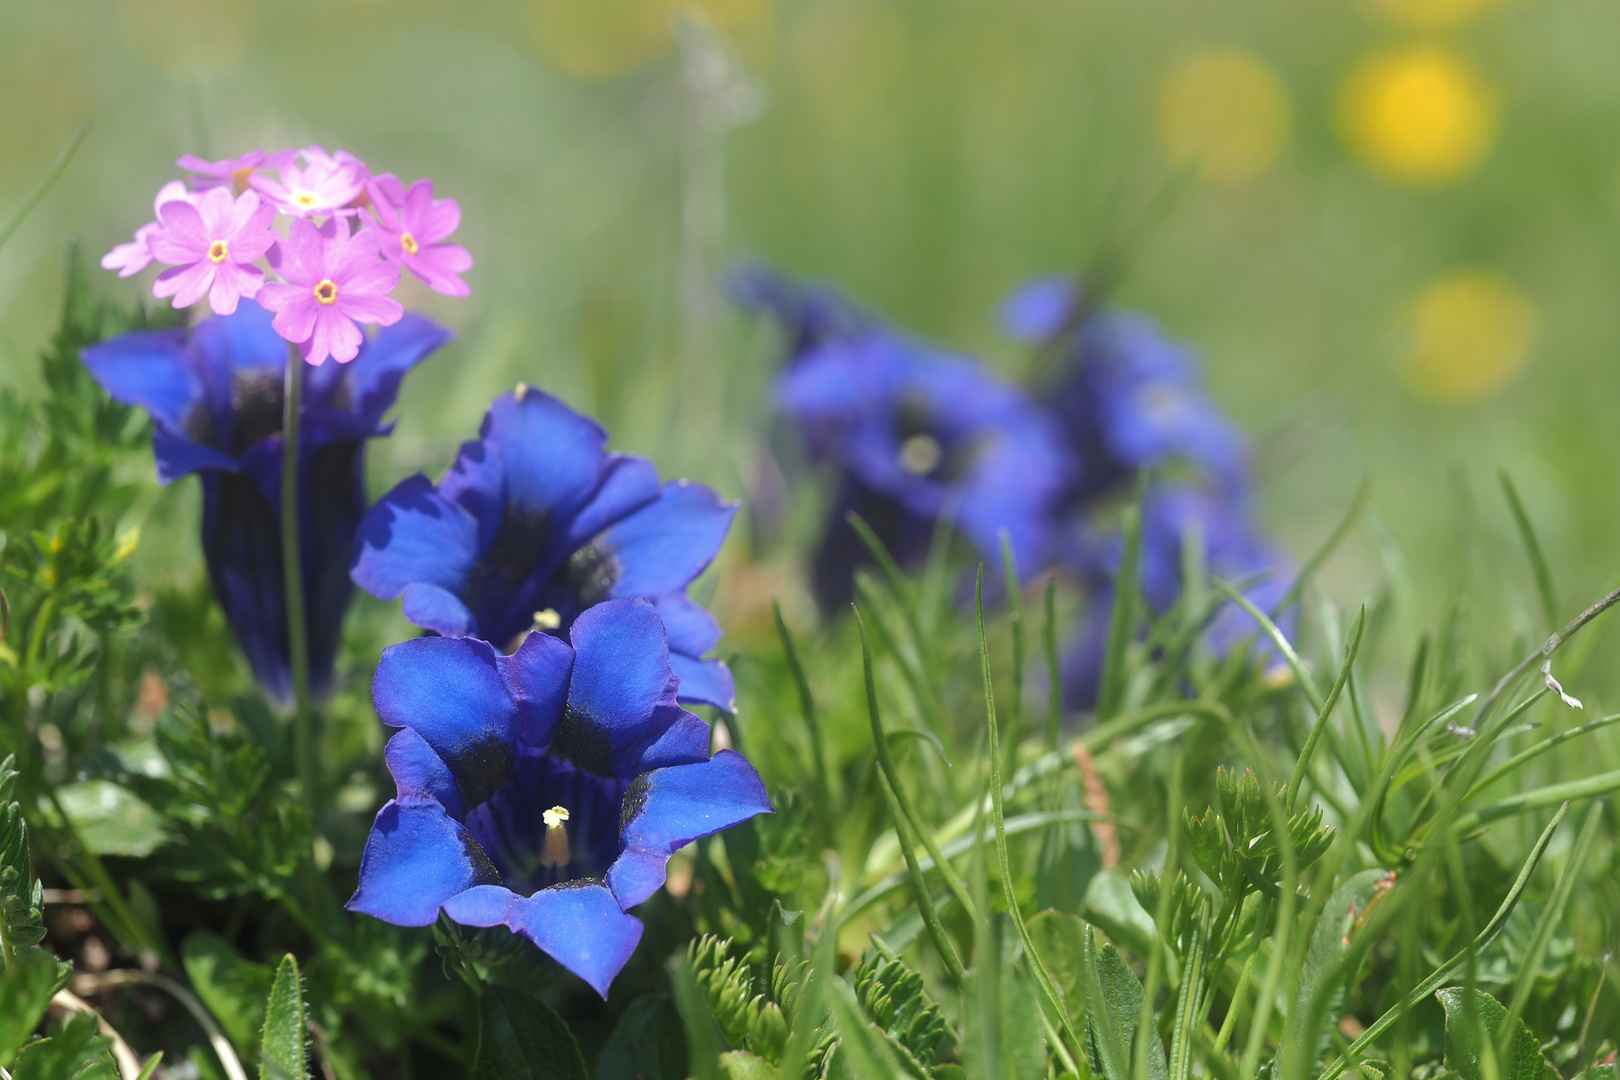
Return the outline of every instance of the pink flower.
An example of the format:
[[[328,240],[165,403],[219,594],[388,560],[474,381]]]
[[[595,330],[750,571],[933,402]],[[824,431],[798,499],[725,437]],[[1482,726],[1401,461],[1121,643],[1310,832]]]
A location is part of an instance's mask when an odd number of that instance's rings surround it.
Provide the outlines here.
[[[298,345],[308,363],[319,366],[329,355],[342,364],[354,358],[364,338],[356,322],[391,325],[403,316],[403,305],[387,296],[399,284],[400,270],[381,259],[376,233],[366,229],[351,237],[347,220],[336,216],[319,228],[306,220],[293,221],[289,238],[272,249],[269,260],[286,283],[265,283],[256,298],[263,307],[275,313],[273,327],[286,340]]]
[[[240,297],[254,297],[264,282],[264,274],[251,264],[265,255],[278,238],[271,227],[276,209],[250,190],[235,198],[226,187],[214,187],[196,197],[194,201],[169,201],[159,208],[160,229],[150,237],[149,244],[153,257],[172,266],[159,275],[153,287],[154,297],[174,296],[173,307],[188,307],[207,295],[214,313],[228,316],[235,311]]]
[[[249,176],[248,183],[274,203],[284,213],[300,218],[343,211],[364,192],[368,173],[363,163],[343,150],[333,157],[318,146],[311,146],[286,157],[278,166],[279,180],[257,174]]]
[[[289,150],[270,155],[261,150],[252,150],[238,157],[213,162],[188,154],[178,159],[177,165],[193,174],[189,182],[193,190],[203,190],[230,185],[238,195],[248,188],[250,179],[256,170],[262,168],[277,168],[292,156]]]
[[[453,199],[434,200],[432,180],[418,180],[406,192],[396,177],[385,174],[374,179],[367,187],[373,211],[366,214],[379,237],[381,252],[384,257],[403,266],[438,293],[453,296],[468,296],[471,290],[458,275],[472,267],[474,261],[464,247],[441,243],[458,228],[460,220],[459,204]]]
[[[108,269],[118,269],[120,277],[129,277],[145,268],[154,259],[149,244],[151,237],[162,228],[156,221],[138,228],[131,242],[119,245],[101,259],[101,267]],[[164,203],[176,200],[186,201],[189,197],[185,184],[177,180],[165,184],[160,190],[154,202],[154,215],[160,215]]]

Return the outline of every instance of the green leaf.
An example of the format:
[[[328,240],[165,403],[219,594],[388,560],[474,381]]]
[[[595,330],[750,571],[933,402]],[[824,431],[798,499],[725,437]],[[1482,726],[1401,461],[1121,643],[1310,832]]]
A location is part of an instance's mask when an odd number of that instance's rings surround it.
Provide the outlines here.
[[[187,936],[182,945],[182,961],[188,976],[199,997],[218,1021],[223,1031],[239,1051],[251,1053],[255,1049],[256,1035],[264,1029],[267,1000],[273,989],[274,974],[268,966],[245,960],[223,939],[207,931],[197,931]]]
[[[679,1014],[670,998],[663,994],[646,994],[634,1000],[620,1018],[609,1041],[599,1056],[596,1069],[597,1080],[684,1080],[688,1073],[686,1044]]]
[[[486,987],[479,1001],[478,1035],[475,1059],[469,1075],[472,1080],[587,1080],[589,1075],[573,1035],[563,1020],[541,1000],[516,990],[498,986]]]
[[[1085,969],[1085,938],[1089,928],[1083,919],[1068,913],[1049,910],[1037,914],[1028,921],[1027,928],[1064,1000],[1071,1017],[1080,1018],[1087,1011],[1084,989]]]
[[[87,1013],[76,1013],[47,1037],[27,1044],[18,1055],[12,1070],[13,1080],[78,1080],[104,1076],[111,1080],[116,1080],[116,1070],[97,1068],[111,1041],[99,1035],[97,1017]]]
[[[305,1080],[307,1073],[306,1037],[307,1020],[298,965],[294,957],[289,954],[284,956],[277,970],[267,1003],[260,1052],[260,1080]]]
[[[45,1014],[50,999],[65,983],[71,972],[71,965],[61,963],[52,955],[39,949],[29,948],[17,951],[12,970],[0,979],[0,1066],[10,1066],[15,1054],[36,1028]]]
[[[726,1080],[780,1080],[781,1074],[779,1069],[762,1058],[745,1051],[730,1051],[720,1055],[719,1062],[721,1071]]]
[[[162,817],[148,805],[124,787],[104,779],[92,779],[59,786],[56,791],[57,799],[81,842],[94,854],[145,857],[164,843],[166,838]]]
[[[1458,1074],[1464,1080],[1487,1080],[1487,1073],[1482,1064],[1484,1055],[1498,1042],[1499,1032],[1507,1021],[1506,1009],[1492,996],[1480,990],[1449,986],[1435,993],[1446,1013],[1444,1063],[1447,1070]],[[1542,1080],[1547,1065],[1536,1037],[1518,1020],[1505,1055],[1497,1060],[1491,1080]]]
[[[1395,872],[1385,869],[1368,869],[1352,876],[1335,891],[1317,920],[1308,948],[1293,1014],[1299,1018],[1298,1028],[1305,1029],[1320,1025],[1320,1031],[1295,1030],[1293,1039],[1285,1041],[1279,1051],[1280,1075],[1295,1075],[1301,1067],[1292,1060],[1294,1054],[1303,1054],[1305,1071],[1314,1068],[1327,1043],[1330,1026],[1337,1021],[1345,995],[1342,977],[1333,977],[1331,986],[1323,984],[1349,951],[1352,931],[1374,902],[1386,895],[1395,882]]]
[[[8,756],[0,762],[0,974],[6,970],[20,950],[36,945],[45,939],[40,882],[33,875],[28,829],[19,805],[13,798],[18,775],[13,768],[14,756]]]
[[[1099,1069],[1108,1080],[1132,1080],[1131,1050],[1144,999],[1144,992],[1139,980],[1116,948],[1107,942],[1098,949],[1095,933],[1088,929],[1085,942],[1085,996],[1088,1008],[1087,1019],[1092,1051]],[[1149,1080],[1167,1080],[1168,1066],[1160,1040],[1154,1036],[1148,1040],[1149,1054],[1147,1073]]]

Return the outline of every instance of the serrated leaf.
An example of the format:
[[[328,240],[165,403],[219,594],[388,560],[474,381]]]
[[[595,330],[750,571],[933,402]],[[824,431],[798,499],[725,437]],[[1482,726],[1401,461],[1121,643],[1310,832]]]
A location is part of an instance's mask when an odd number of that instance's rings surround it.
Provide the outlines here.
[[[1132,1050],[1145,992],[1135,974],[1115,947],[1107,942],[1098,948],[1095,933],[1087,930],[1085,953],[1085,995],[1088,1007],[1087,1022],[1094,1054],[1106,1080],[1133,1080]],[[1150,1080],[1166,1080],[1169,1070],[1162,1043],[1155,1036],[1148,1039],[1147,1074]]]
[[[670,998],[663,994],[648,994],[635,999],[620,1018],[609,1041],[599,1056],[596,1069],[597,1080],[685,1080],[688,1074],[686,1044],[679,1015]]]
[[[562,1019],[540,1000],[519,991],[499,986],[485,988],[479,1002],[478,1037],[474,1062],[469,1074],[470,1080],[588,1080],[588,1072],[573,1035]]]
[[[48,1037],[28,1043],[17,1056],[12,1072],[13,1080],[87,1080],[93,1077],[106,1077],[110,1080],[116,1080],[116,1070],[98,1067],[111,1041],[98,1034],[97,1016],[86,1013],[76,1013],[64,1023],[53,1029]]]
[[[1465,1080],[1487,1080],[1482,1061],[1488,1043],[1494,1050],[1507,1017],[1507,1010],[1494,997],[1480,990],[1449,986],[1435,993],[1446,1013],[1444,1065]],[[1493,1080],[1542,1080],[1548,1066],[1537,1039],[1521,1021],[1516,1021],[1516,1028],[1507,1044],[1507,1051],[1497,1062]]]
[[[218,1021],[223,1031],[240,1052],[250,1053],[255,1049],[258,1035],[264,1029],[267,1000],[272,991],[275,976],[270,967],[243,959],[224,939],[206,931],[197,931],[187,936],[182,945],[182,963],[199,997]]]
[[[306,1038],[307,1020],[298,965],[293,955],[287,954],[277,969],[266,1007],[260,1050],[260,1080],[307,1080]]]
[[[71,972],[71,966],[59,962],[51,954],[35,948],[17,949],[12,970],[0,977],[0,1066],[10,1067],[18,1050],[37,1027],[44,1015],[50,1000]]]

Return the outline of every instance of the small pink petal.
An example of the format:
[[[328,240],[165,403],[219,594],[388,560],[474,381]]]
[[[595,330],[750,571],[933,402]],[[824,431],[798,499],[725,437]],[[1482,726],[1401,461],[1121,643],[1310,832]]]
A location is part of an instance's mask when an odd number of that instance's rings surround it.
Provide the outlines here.
[[[340,295],[337,305],[345,315],[357,321],[387,326],[396,322],[403,316],[404,308],[398,301],[386,296],[350,296],[346,298]]]
[[[177,309],[189,307],[206,295],[214,278],[214,265],[204,260],[188,266],[177,266],[163,272],[154,282],[153,295],[159,298],[173,296],[173,307]]]
[[[290,342],[299,343],[309,340],[316,327],[318,305],[307,291],[303,298],[296,299],[280,308],[272,322],[273,327],[281,337]],[[269,286],[260,290],[260,306],[265,306],[262,299]]]

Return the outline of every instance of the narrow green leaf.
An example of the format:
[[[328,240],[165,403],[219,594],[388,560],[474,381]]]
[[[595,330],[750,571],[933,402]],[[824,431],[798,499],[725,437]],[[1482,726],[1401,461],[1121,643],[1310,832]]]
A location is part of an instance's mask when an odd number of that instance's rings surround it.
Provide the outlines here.
[[[22,222],[48,191],[66,167],[90,131],[91,121],[85,121],[78,129],[41,178],[0,228],[0,248],[6,243]]]
[[[1085,934],[1084,953],[1084,984],[1090,1045],[1099,1061],[1105,1080],[1132,1080],[1131,1052],[1145,1000],[1143,987],[1125,959],[1112,944],[1105,943],[1098,949],[1095,932],[1088,927]],[[1150,1034],[1148,1040],[1147,1076],[1151,1080],[1167,1080],[1169,1070],[1161,1042]]]
[[[1086,922],[1077,915],[1048,909],[1028,919],[1027,928],[1031,938],[1036,944],[1071,1017],[1080,1018],[1086,1014],[1085,984],[1085,938],[1089,928]]]
[[[725,1049],[717,1022],[686,955],[682,953],[677,955],[668,966],[674,999],[685,1033],[690,1074],[696,1080],[721,1080],[718,1058]],[[490,1072],[487,1080],[497,1080],[499,1073]]]
[[[726,1080],[780,1080],[781,1074],[779,1069],[763,1058],[748,1052],[739,1050],[724,1052],[718,1059],[720,1070]],[[640,1073],[622,1075],[634,1076],[635,1080],[651,1080]],[[599,1068],[599,1076],[620,1075],[603,1073]]]
[[[154,1053],[134,1080],[151,1080],[163,1059],[163,1050]]]
[[[307,1080],[307,1019],[298,964],[292,954],[286,954],[277,968],[267,1004],[260,1048],[260,1080]]]
[[[477,1052],[469,1075],[470,1080],[589,1080],[589,1075],[573,1035],[566,1023],[540,999],[514,989],[496,985],[486,987],[479,1000]]]
[[[779,602],[773,598],[772,605],[775,625],[799,697],[801,714],[811,748],[818,796],[817,814],[825,846],[832,846],[833,829],[831,822],[832,795],[822,733],[813,696],[794,641],[784,620]]]
[[[1446,1069],[1465,1080],[1543,1080],[1544,1070],[1548,1067],[1537,1039],[1520,1020],[1508,1020],[1507,1011],[1494,997],[1480,990],[1461,987],[1448,987],[1435,993],[1446,1013],[1444,1064]],[[1496,1054],[1495,1069],[1484,1068],[1484,1060],[1505,1032],[1506,1053]]]
[[[608,1042],[598,1057],[597,1072],[598,1080],[618,1080],[637,1076],[642,1080],[684,1080],[689,1075],[687,1050],[679,1013],[668,995],[649,993],[635,999],[620,1017]]]
[[[1362,640],[1366,621],[1366,609],[1363,605],[1356,622],[1341,669],[1326,699],[1320,706],[1317,719],[1301,751],[1288,787],[1284,808],[1291,814],[1307,773],[1309,763],[1317,745],[1326,729],[1335,706],[1348,680]]]
[[[1278,1055],[1280,1077],[1300,1075],[1316,1066],[1330,1038],[1329,1026],[1339,1015],[1345,995],[1342,962],[1350,949],[1353,928],[1364,919],[1370,907],[1388,893],[1395,883],[1395,872],[1384,869],[1368,869],[1354,875],[1337,888],[1319,916],[1309,942],[1288,1029]]]
[[[1119,570],[1114,582],[1114,594],[1103,669],[1101,675],[1094,722],[1100,724],[1110,719],[1122,708],[1126,681],[1129,646],[1135,629],[1142,527],[1142,500],[1146,485],[1139,484],[1136,498],[1123,512],[1121,529],[1123,546]]]
[[[1315,574],[1352,530],[1360,518],[1368,503],[1372,488],[1372,482],[1369,476],[1360,485],[1345,516],[1315,553],[1308,559],[1285,596],[1273,609],[1272,614],[1274,618],[1298,601]]]
[[[1551,572],[1531,522],[1508,472],[1504,468],[1497,473],[1502,489],[1534,574],[1548,630],[1558,627],[1558,605]]]

